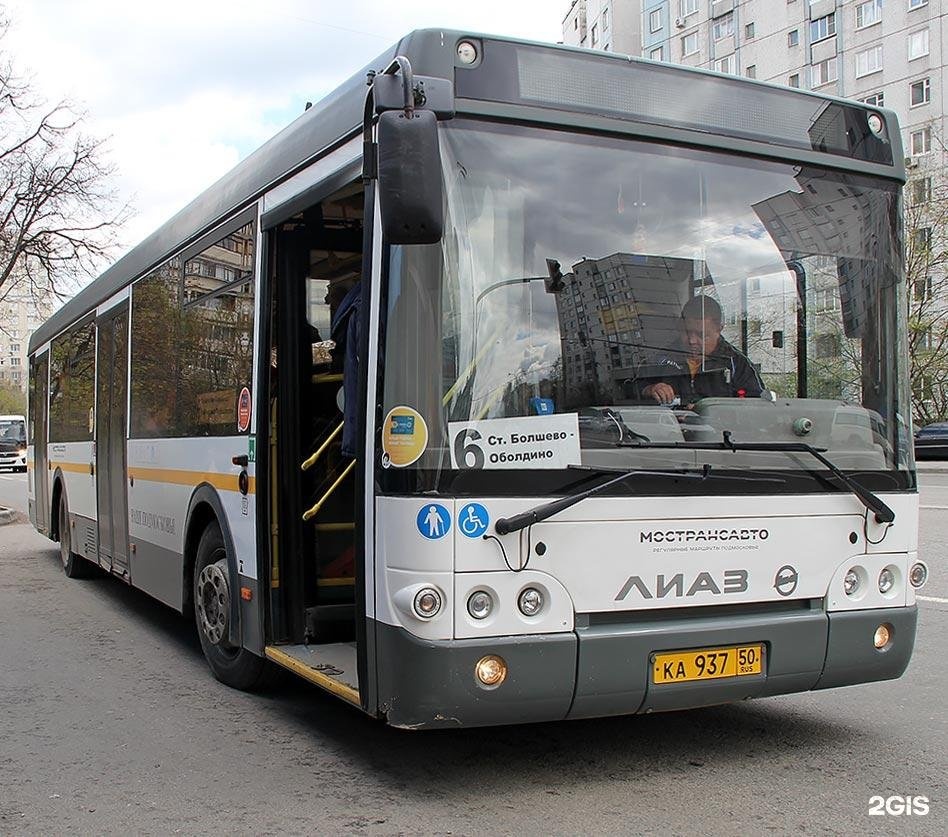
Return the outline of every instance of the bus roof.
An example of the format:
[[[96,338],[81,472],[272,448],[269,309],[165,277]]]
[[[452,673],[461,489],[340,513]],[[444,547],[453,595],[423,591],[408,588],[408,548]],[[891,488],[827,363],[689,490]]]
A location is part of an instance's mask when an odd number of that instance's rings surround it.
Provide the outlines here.
[[[579,60],[595,63],[603,73],[619,65],[650,67],[661,73],[689,74],[721,80],[729,89],[736,84],[747,90],[768,91],[786,101],[835,102],[846,104],[847,108],[862,107],[849,101],[737,77],[726,77],[710,71],[574,47],[446,30],[414,30],[309,109],[206,190],[65,304],[32,334],[28,345],[30,354],[134,280],[147,273],[263,194],[269,188],[362,127],[367,71],[384,69],[398,53],[409,57],[416,74],[453,79],[456,65],[455,44],[463,38],[572,54]],[[559,107],[573,110],[575,103],[562,102]],[[895,115],[884,112],[893,125]]]

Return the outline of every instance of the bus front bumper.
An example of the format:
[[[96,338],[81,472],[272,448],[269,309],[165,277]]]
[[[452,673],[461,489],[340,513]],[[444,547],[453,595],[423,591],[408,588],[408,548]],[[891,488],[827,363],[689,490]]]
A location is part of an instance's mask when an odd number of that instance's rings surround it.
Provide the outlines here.
[[[424,641],[399,628],[376,622],[380,712],[391,725],[409,728],[480,726],[606,716],[692,708],[753,698],[898,678],[907,667],[914,645],[918,609],[914,607],[827,613],[817,608],[775,614],[679,619],[669,618],[590,625],[569,633],[452,641]],[[766,663],[762,675],[682,683],[654,684],[651,676],[653,655],[666,651],[731,647],[752,643],[763,643]],[[476,663],[487,654],[501,656],[508,666],[506,680],[492,689],[481,686],[475,676]],[[884,650],[874,648],[873,637],[880,623],[889,626],[892,638]]]

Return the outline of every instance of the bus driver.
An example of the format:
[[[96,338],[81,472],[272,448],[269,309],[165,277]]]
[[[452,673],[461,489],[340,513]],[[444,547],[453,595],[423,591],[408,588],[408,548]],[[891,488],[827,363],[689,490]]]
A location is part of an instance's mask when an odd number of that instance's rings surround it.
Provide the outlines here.
[[[759,397],[764,389],[758,373],[745,355],[722,337],[723,316],[719,303],[710,296],[700,295],[692,298],[683,306],[681,314],[684,340],[658,356],[653,365],[662,369],[656,377],[663,378],[642,388],[641,394],[662,404],[678,403],[689,407],[704,397]]]

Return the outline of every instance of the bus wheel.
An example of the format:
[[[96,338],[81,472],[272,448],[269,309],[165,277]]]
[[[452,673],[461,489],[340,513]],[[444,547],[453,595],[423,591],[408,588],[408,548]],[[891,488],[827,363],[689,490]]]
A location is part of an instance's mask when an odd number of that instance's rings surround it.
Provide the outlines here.
[[[246,649],[232,645],[229,640],[231,594],[228,574],[226,546],[219,526],[215,521],[205,529],[198,544],[193,581],[193,600],[198,633],[204,655],[216,679],[236,689],[253,690],[266,685],[268,670],[267,661]]]
[[[71,550],[71,531],[66,496],[64,492],[60,497],[58,508],[58,523],[60,550],[60,554],[63,570],[66,576],[72,579],[89,577],[92,566],[82,557]]]

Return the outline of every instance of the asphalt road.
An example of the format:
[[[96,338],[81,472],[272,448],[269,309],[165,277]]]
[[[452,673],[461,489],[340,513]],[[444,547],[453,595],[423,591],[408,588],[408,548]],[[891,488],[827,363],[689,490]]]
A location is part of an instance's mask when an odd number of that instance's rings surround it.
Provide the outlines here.
[[[230,690],[210,678],[194,635],[173,612],[110,578],[70,581],[62,575],[55,546],[24,524],[0,528],[0,834],[172,833],[233,834],[465,834],[708,833],[948,834],[948,658],[943,649],[948,623],[945,559],[948,515],[935,508],[922,511],[922,551],[935,575],[922,603],[916,655],[902,680],[682,713],[481,730],[411,733],[385,728],[307,684],[293,682],[271,694],[255,697]],[[870,796],[921,795],[930,798],[929,815],[869,816]],[[948,474],[923,480],[922,505],[948,505]],[[8,481],[0,480],[0,504],[8,503]]]

